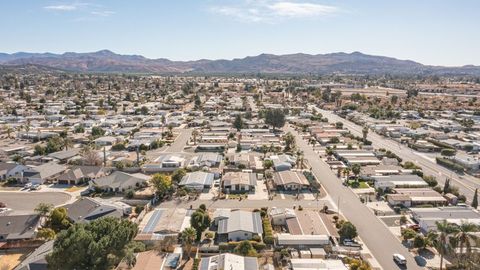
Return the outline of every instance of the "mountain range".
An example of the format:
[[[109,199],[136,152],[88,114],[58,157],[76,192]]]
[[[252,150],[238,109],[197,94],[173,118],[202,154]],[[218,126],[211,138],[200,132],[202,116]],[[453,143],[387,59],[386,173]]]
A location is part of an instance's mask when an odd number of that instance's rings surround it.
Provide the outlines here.
[[[15,68],[36,67],[40,70],[48,69],[76,72],[107,73],[149,73],[156,74],[179,73],[202,74],[253,74],[258,73],[281,74],[340,74],[373,75],[385,74],[400,75],[467,75],[480,76],[480,66],[447,67],[424,65],[420,63],[408,60],[401,60],[389,57],[369,55],[358,52],[348,53],[341,53],[319,54],[313,55],[300,53],[283,55],[265,54],[230,60],[217,60],[173,61],[163,58],[151,59],[138,55],[125,55],[117,54],[108,50],[102,50],[97,52],[87,53],[66,52],[62,54],[46,53],[31,53],[21,52],[10,54],[0,53],[0,68]]]

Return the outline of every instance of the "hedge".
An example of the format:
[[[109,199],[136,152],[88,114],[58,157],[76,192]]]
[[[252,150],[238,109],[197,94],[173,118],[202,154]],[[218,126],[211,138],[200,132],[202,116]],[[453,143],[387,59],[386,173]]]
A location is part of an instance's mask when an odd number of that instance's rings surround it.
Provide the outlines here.
[[[461,165],[457,164],[452,161],[448,159],[437,157],[436,160],[437,164],[439,164],[452,170],[459,172],[463,172],[464,170],[464,169]]]
[[[267,218],[263,218],[262,222],[263,226],[264,236],[264,242],[267,244],[272,245],[274,242],[273,229],[270,220]]]

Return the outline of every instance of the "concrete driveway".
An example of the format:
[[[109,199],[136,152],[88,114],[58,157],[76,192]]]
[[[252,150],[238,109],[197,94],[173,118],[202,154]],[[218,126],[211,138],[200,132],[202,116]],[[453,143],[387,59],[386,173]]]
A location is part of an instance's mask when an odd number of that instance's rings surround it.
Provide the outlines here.
[[[19,192],[5,192],[1,191],[0,194],[0,201],[6,204],[7,208],[11,208],[13,211],[13,213],[24,214],[33,213],[36,206],[40,203],[45,203],[52,204],[56,206],[62,205],[70,201],[72,195],[62,192],[27,192],[23,191]]]

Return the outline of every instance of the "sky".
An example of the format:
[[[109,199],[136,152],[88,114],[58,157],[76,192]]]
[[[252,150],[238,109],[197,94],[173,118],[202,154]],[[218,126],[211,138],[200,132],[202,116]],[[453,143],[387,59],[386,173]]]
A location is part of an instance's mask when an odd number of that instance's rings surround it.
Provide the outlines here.
[[[31,52],[90,52],[106,49],[122,54],[136,54],[151,58],[167,58],[173,60],[223,59],[241,58],[266,53],[279,54],[302,53],[317,54],[359,51],[363,53],[413,60],[425,64],[434,65],[455,66],[471,64],[480,65],[480,0],[338,0],[126,0],[6,0],[0,2],[0,52],[11,53],[22,51]]]

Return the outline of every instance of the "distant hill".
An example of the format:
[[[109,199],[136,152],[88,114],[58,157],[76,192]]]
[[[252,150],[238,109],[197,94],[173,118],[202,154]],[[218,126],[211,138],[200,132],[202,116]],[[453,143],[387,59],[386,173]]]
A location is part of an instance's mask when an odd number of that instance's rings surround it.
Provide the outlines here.
[[[68,52],[63,54],[43,53],[29,53],[21,52],[10,54],[0,53],[0,66],[19,66],[32,65],[68,71],[85,72],[140,73],[187,73],[210,74],[245,74],[261,73],[284,74],[349,74],[368,75],[387,74],[406,75],[419,74],[426,75],[430,74],[443,75],[471,75],[480,76],[480,66],[447,67],[423,65],[414,61],[397,59],[389,57],[368,55],[359,52],[349,53],[336,53],[311,55],[303,53],[283,55],[263,54],[256,56],[251,56],[240,59],[224,60],[172,61],[166,59],[149,59],[139,55],[120,55],[107,50],[102,50],[97,52],[87,53],[80,53]]]

